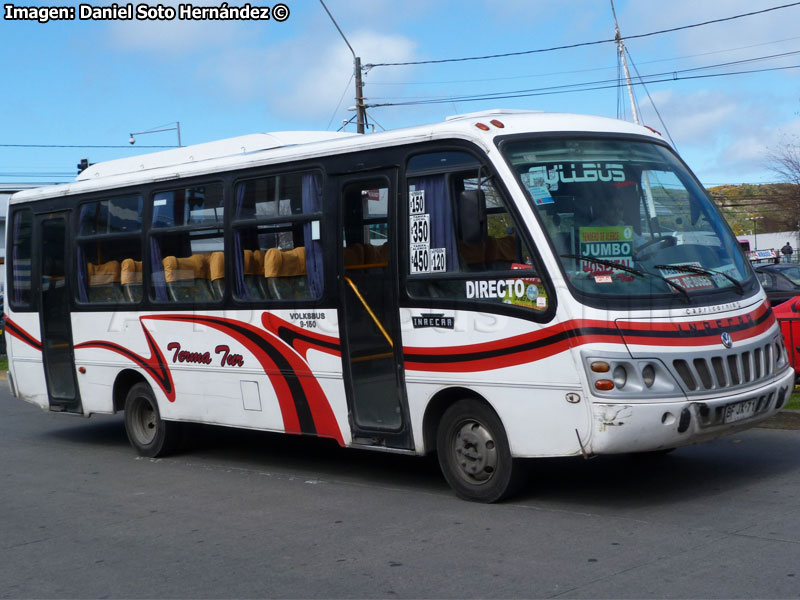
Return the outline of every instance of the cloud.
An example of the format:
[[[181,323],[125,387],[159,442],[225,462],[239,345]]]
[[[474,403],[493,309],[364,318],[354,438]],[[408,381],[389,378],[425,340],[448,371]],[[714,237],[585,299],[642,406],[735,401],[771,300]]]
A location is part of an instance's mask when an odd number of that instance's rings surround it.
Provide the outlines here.
[[[718,91],[702,90],[686,95],[681,94],[676,91],[669,90],[652,93],[652,98],[667,126],[671,135],[679,147],[688,144],[704,144],[737,121],[736,117],[741,114],[741,101],[727,93]],[[649,102],[639,94],[643,122],[657,129],[663,127]]]
[[[755,95],[742,94],[738,89],[722,90],[701,90],[684,95],[672,90],[652,93],[653,98],[679,151],[704,181],[746,181],[763,174],[769,152],[778,146],[784,135],[800,134],[800,120],[787,119],[785,111],[779,110],[786,103],[784,99],[765,94]],[[650,105],[642,102],[642,122],[664,131]]]
[[[800,7],[787,8],[646,38],[630,40],[627,44],[636,57],[640,49],[656,50],[664,57],[668,51],[676,51],[682,55],[698,54],[698,49],[713,49],[726,50],[734,48],[743,48],[736,51],[694,57],[691,61],[695,64],[708,64],[775,53],[773,45],[766,45],[760,50],[747,46],[798,37],[797,23],[800,18]],[[727,0],[723,2],[699,2],[695,0],[670,0],[669,9],[658,11],[658,20],[654,19],[653,5],[649,2],[629,2],[623,11],[617,10],[623,35],[632,35],[673,28],[760,11],[777,5],[773,0]]]
[[[342,39],[328,36],[322,44],[312,36],[307,35],[300,38],[289,39],[261,50],[243,49],[229,49],[201,62],[198,69],[198,77],[202,77],[211,92],[236,102],[251,102],[262,97],[267,110],[289,117],[304,117],[306,121],[311,118],[329,117],[344,94],[341,107],[354,106],[355,84],[348,82],[354,70],[353,57]],[[413,59],[416,43],[400,35],[384,35],[369,31],[359,31],[348,37],[353,48],[370,62],[399,62]],[[396,82],[408,77],[408,69],[400,68],[388,70],[376,70],[365,75],[365,96],[371,93],[370,82]]]
[[[252,30],[249,23],[238,21],[208,21],[176,19],[171,21],[147,20],[115,21],[108,22],[108,45],[116,49],[131,52],[141,52],[161,56],[166,53],[171,56],[190,55],[225,47],[232,41],[237,40],[241,43],[242,37],[248,37],[247,32]],[[215,4],[212,2],[200,0],[192,3],[195,5]],[[173,0],[161,4],[175,6],[177,2]]]

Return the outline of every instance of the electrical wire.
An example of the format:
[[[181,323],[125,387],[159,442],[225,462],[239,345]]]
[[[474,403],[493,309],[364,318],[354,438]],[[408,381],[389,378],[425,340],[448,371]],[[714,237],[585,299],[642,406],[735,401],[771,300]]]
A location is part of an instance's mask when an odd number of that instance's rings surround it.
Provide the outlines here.
[[[624,49],[637,76],[642,82],[642,86],[646,93],[651,105],[653,108],[669,140],[675,150],[677,151],[677,147],[671,135],[667,126],[650,94],[650,93],[641,76],[626,46]]]
[[[643,76],[651,78],[669,75],[673,76],[680,73],[688,73],[744,64],[794,56],[800,54],[800,50],[794,51],[730,61],[697,67],[693,67],[679,70],[664,71]],[[533,92],[556,89],[563,89],[588,85],[595,85],[615,82],[619,83],[621,75],[618,73],[616,79],[611,79],[599,80],[554,86],[497,92],[491,94],[513,94],[527,92]],[[437,96],[406,96],[397,98],[405,100],[415,99],[420,100],[431,98],[436,98]],[[372,96],[373,99],[390,99],[395,97],[388,97]],[[438,96],[440,98],[452,98],[452,96]],[[473,94],[467,97],[475,97],[480,95]],[[490,94],[485,94],[481,96],[490,96]]]
[[[590,72],[607,71],[618,69],[614,66],[608,66],[562,71],[541,73],[530,75],[523,75],[487,78],[450,80],[390,82],[370,82],[370,86],[402,86],[425,85],[434,85],[464,83],[476,83],[549,77],[560,75],[567,75]],[[643,61],[639,63],[643,65],[684,60],[698,57],[725,53],[798,40],[800,36],[726,49],[688,55]]]
[[[412,61],[385,63],[373,63],[364,65],[364,69],[367,70],[378,67],[435,64],[481,60],[527,55],[602,44],[616,42],[616,38],[607,39],[539,49],[480,56],[454,58],[418,61]],[[800,5],[800,1],[723,18],[640,34],[625,36],[624,40],[638,39],[683,30],[724,22]]]
[[[328,130],[332,123],[346,93],[354,77],[354,73],[352,73],[342,93],[335,109],[332,114],[330,119],[325,129]]]
[[[368,108],[391,106],[404,106],[449,103],[454,101],[469,102],[542,96],[569,93],[593,91],[618,87],[618,80],[612,80],[611,85],[604,82],[596,82],[604,85],[594,85],[594,83],[557,86],[535,90],[523,90],[518,92],[500,93],[473,96],[438,98],[405,102],[382,103],[370,104]],[[660,79],[653,79],[646,83],[657,83],[671,81],[682,81],[738,75],[788,70],[800,68],[800,64],[788,66],[717,73],[688,76],[678,76],[679,71],[672,72],[671,76]],[[632,85],[643,85],[645,82],[632,82]],[[592,84],[595,87],[580,87]],[[653,77],[651,74],[643,77]]]

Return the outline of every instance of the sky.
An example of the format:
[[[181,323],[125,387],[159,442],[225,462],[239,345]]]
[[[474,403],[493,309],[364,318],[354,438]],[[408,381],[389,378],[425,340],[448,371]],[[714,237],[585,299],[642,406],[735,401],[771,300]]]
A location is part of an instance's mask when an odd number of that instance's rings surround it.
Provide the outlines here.
[[[146,146],[176,146],[176,123],[180,123],[181,142],[188,145],[259,132],[295,130],[338,130],[354,113],[353,56],[318,0],[284,0],[290,14],[285,21],[71,20],[44,22],[3,19],[0,25],[3,52],[0,103],[0,183],[44,183],[72,181],[81,157],[96,162],[156,151]],[[633,71],[654,82],[634,88],[643,123],[669,135],[678,151],[704,185],[777,182],[768,157],[800,132],[800,67],[800,50],[800,5],[717,23],[645,37],[635,36],[790,4],[789,0],[618,0],[614,4]],[[450,115],[497,108],[583,113],[633,120],[626,91],[618,88],[617,50],[612,42],[494,59],[397,66],[374,66],[364,73],[364,92],[368,105],[407,103],[399,106],[374,106],[367,110],[378,131],[441,121]],[[514,53],[613,39],[614,23],[609,0],[325,0],[328,7],[363,64],[410,62]],[[12,0],[17,7],[74,6],[79,3]],[[465,97],[494,93],[519,97],[471,101]],[[137,135],[135,146],[127,143],[131,133],[161,128],[169,131]],[[194,6],[223,6],[222,0],[194,0]],[[711,77],[705,75],[765,69],[771,71]],[[273,7],[276,1],[250,0],[252,5]],[[110,2],[88,0],[92,7],[109,6]],[[133,2],[134,11],[146,3]],[[83,146],[66,148],[25,146]]]

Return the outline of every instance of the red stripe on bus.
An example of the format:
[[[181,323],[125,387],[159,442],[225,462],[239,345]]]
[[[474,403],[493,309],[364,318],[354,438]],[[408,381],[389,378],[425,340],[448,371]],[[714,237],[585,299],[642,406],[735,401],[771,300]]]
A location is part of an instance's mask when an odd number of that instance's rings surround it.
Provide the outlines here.
[[[278,338],[270,333],[243,322],[217,317],[193,315],[153,315],[147,318],[167,321],[190,322],[207,325],[232,337],[247,347],[260,363],[275,389],[283,417],[285,430],[290,433],[309,433],[302,430],[296,402],[305,400],[312,417],[316,435],[335,439],[340,445],[344,446],[344,440],[329,402],[307,363]],[[292,393],[287,376],[275,363],[268,353],[250,338],[242,333],[240,329],[247,332],[272,348],[289,364],[292,371],[291,376],[295,377],[302,389],[305,398],[298,398]]]
[[[5,316],[5,327],[7,332],[12,336],[39,351],[42,351],[42,344],[7,316]]]

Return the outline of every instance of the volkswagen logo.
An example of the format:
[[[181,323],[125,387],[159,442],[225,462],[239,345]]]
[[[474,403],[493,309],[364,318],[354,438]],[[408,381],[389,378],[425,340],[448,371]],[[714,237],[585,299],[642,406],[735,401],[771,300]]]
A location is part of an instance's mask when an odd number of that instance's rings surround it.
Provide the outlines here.
[[[731,336],[728,332],[723,332],[721,335],[721,340],[724,347],[729,349],[731,348],[733,344]]]

